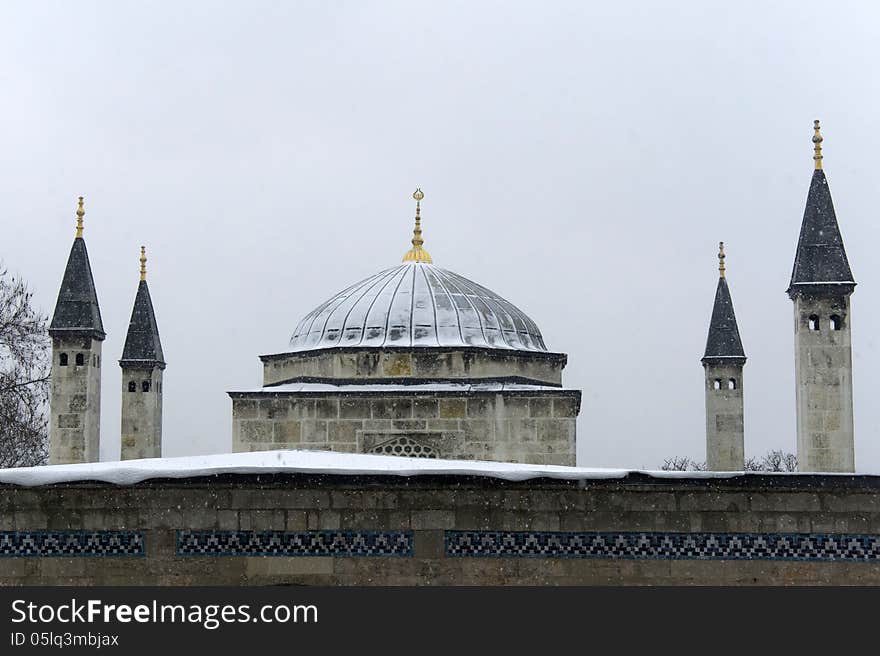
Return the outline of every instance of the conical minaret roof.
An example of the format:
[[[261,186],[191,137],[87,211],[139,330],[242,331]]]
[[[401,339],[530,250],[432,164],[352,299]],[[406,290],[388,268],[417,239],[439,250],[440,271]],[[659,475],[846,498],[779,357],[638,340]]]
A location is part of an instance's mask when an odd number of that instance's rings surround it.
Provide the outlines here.
[[[145,265],[146,258],[143,246],[141,252],[141,277],[138,287],[127,334],[120,363],[121,366],[157,366],[164,369],[165,363],[158,328],[147,282]]]
[[[844,293],[850,293],[856,285],[847,257],[832,201],[830,190],[822,165],[821,143],[823,139],[819,131],[819,121],[815,121],[813,141],[815,145],[815,167],[808,195],[788,293],[792,298],[799,292],[819,287],[836,286]]]
[[[726,280],[724,260],[723,241],[719,245],[719,277],[709,329],[706,347],[702,362],[706,364],[745,364],[746,358],[738,328],[731,296]]]
[[[84,215],[83,198],[79,197],[77,233],[70,252],[49,330],[50,336],[75,335],[88,336],[102,341],[105,337],[96,291],[85,242],[82,236],[83,229],[82,220]]]

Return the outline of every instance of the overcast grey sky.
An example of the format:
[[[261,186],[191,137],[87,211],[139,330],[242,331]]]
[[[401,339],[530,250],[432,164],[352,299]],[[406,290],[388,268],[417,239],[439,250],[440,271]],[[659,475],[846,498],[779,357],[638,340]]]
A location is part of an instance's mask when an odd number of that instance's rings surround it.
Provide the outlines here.
[[[747,454],[796,449],[792,302],[785,296],[812,168],[812,120],[822,119],[826,170],[857,286],[852,306],[857,470],[880,471],[880,404],[874,401],[880,322],[880,276],[873,265],[877,229],[880,92],[880,13],[872,3],[786,2],[86,2],[6,2],[2,4],[0,173],[3,261],[30,282],[38,304],[51,313],[74,234],[76,195],[86,196],[86,237],[105,327],[102,415],[102,460],[118,459],[121,374],[117,366],[138,281],[139,244],[147,244],[150,286],[166,356],[164,455],[225,452],[231,449],[231,403],[225,391],[257,388],[262,381],[259,354],[283,351],[298,319],[346,285],[400,261],[411,236],[414,187],[422,186],[425,245],[438,265],[469,277],[509,299],[536,320],[550,349],[569,353],[565,384],[584,391],[578,430],[578,464],[655,468],[670,454],[706,457],[702,356],[717,278],[717,241],[727,243],[728,277],[747,356],[744,382]]]

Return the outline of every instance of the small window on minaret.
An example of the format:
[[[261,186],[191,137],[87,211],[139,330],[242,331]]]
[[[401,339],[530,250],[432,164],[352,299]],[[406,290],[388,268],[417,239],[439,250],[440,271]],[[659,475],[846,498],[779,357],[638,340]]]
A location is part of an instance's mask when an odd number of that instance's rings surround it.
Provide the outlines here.
[[[722,383],[721,379],[715,379],[713,386],[715,390],[720,390],[722,387]]]
[[[151,382],[148,380],[144,380],[142,383],[142,391],[145,392],[149,392],[151,387]]]
[[[838,331],[842,329],[842,318],[838,315],[832,315],[830,318],[830,326],[832,331]]]
[[[728,381],[728,388],[729,390],[733,390],[737,389],[737,382],[735,378],[730,378]]]
[[[68,354],[66,353],[61,353],[60,356],[59,361],[59,365],[62,366],[68,366]]]
[[[83,366],[84,364],[84,354],[82,353],[77,353],[75,359],[75,364],[78,366]]]
[[[808,319],[808,326],[809,330],[814,331],[820,331],[819,321],[819,317],[816,315],[811,315]]]
[[[136,392],[137,386],[135,381],[129,381],[128,386],[128,392]]]

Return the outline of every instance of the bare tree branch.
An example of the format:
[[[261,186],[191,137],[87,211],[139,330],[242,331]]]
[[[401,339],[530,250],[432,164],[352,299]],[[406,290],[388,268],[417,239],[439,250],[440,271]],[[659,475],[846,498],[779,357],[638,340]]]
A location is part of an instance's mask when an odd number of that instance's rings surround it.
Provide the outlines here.
[[[33,308],[31,293],[21,279],[10,275],[5,268],[0,268],[0,467],[32,466],[45,463],[47,459],[48,441],[48,406],[50,361],[51,355],[49,339],[47,335],[47,317]]]

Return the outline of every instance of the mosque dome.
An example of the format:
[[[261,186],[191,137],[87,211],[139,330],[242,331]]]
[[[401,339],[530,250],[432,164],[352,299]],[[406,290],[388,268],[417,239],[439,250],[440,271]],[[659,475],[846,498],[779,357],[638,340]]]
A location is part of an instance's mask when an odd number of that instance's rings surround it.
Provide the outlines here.
[[[412,196],[417,201],[413,246],[405,255],[402,264],[379,272],[343,290],[305,316],[297,326],[290,340],[291,352],[298,352],[337,347],[363,348],[400,347],[406,348],[465,347],[540,352],[548,351],[537,325],[521,310],[494,292],[462,276],[435,265],[423,245],[420,222],[420,204],[423,194],[419,189]]]

